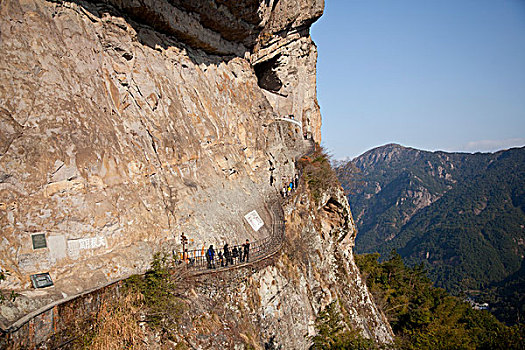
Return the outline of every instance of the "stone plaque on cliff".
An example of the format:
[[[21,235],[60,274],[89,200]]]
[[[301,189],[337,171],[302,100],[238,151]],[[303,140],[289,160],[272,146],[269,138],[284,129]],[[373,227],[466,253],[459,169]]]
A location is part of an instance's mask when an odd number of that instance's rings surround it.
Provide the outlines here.
[[[247,214],[245,216],[246,221],[250,224],[254,231],[258,231],[264,224],[263,220],[261,218],[255,209]]]
[[[41,233],[43,234],[34,234],[31,236],[32,240],[33,249],[37,249],[46,248],[47,246],[45,234]]]
[[[49,274],[50,273],[41,273],[39,274],[35,274],[30,276],[30,278],[34,288],[44,288],[46,287],[53,286],[53,283]]]

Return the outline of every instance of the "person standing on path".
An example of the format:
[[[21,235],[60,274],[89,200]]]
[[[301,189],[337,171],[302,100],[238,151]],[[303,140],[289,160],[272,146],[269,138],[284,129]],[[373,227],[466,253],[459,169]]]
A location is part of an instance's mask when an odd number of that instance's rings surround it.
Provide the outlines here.
[[[209,248],[206,252],[205,256],[206,258],[207,264],[207,268],[210,269],[211,267],[211,257],[210,259],[211,253],[210,255],[210,251]]]
[[[223,250],[224,252],[223,254],[225,262],[225,267],[227,267],[230,261],[230,253],[229,248],[227,242],[224,246]]]
[[[243,248],[242,245],[239,245],[238,250],[239,257],[239,261],[240,263],[244,262]]]
[[[218,259],[221,267],[224,267],[224,261],[222,252],[219,249],[218,255]]]
[[[249,254],[250,244],[248,238],[243,246],[244,250],[244,258],[247,263],[249,260]]]
[[[210,246],[207,252],[208,268],[210,268],[214,269],[215,267],[214,260],[215,252],[213,246],[214,245],[210,245]]]
[[[232,264],[234,264],[235,260],[238,256],[238,250],[236,246],[234,246],[234,248],[232,250]]]
[[[229,262],[232,266],[234,263],[234,261],[232,251],[230,251],[229,254]]]

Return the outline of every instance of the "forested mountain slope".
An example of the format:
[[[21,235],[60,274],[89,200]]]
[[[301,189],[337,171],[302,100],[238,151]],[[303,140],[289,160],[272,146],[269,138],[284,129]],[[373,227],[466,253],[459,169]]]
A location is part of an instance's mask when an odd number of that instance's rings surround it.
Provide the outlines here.
[[[519,270],[525,250],[525,148],[517,148],[490,154],[430,152],[390,144],[372,150],[337,168],[338,177],[346,190],[355,216],[359,231],[356,240],[356,252],[378,252],[385,257],[393,249],[397,249],[406,262],[414,264],[424,261],[435,284],[454,292],[483,289],[491,283],[500,281]]]

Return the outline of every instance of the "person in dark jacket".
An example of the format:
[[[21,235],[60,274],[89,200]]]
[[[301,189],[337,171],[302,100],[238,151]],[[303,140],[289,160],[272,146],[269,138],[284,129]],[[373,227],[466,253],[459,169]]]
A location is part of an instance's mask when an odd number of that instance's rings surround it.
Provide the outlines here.
[[[210,246],[207,252],[206,256],[208,263],[208,268],[215,268],[214,260],[215,252],[213,246],[214,245],[210,245]]]
[[[223,250],[224,252],[223,254],[225,262],[225,267],[227,267],[230,262],[231,256],[228,244],[226,243],[224,246]]]
[[[210,269],[211,267],[211,261],[210,259],[211,255],[209,249],[206,252],[205,256],[207,263],[207,268]]]
[[[244,252],[244,258],[247,263],[249,260],[249,254],[250,244],[248,238],[243,246]]]
[[[238,248],[239,257],[239,261],[240,263],[244,262],[243,248],[244,247],[240,246]]]
[[[238,250],[236,246],[234,246],[234,248],[232,250],[232,264],[234,263],[236,258],[238,258],[239,254],[238,255]]]

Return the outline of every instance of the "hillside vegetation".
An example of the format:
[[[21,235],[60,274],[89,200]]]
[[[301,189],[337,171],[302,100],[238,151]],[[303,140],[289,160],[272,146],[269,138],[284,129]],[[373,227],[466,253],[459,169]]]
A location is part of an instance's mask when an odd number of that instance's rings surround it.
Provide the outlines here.
[[[393,253],[388,260],[381,263],[378,260],[379,254],[356,255],[356,261],[369,289],[374,296],[376,302],[385,313],[396,335],[396,346],[401,349],[522,349],[525,332],[523,325],[518,325],[511,327],[506,326],[487,311],[472,309],[470,305],[459,298],[452,296],[443,289],[433,287],[422,266],[410,267],[405,266],[400,255]]]
[[[428,152],[395,145],[386,145],[367,152],[354,160],[337,168],[338,177],[348,194],[348,198],[356,218],[359,231],[356,240],[356,250],[360,253],[379,252],[383,257],[395,248],[407,263],[414,265],[423,262],[428,269],[431,281],[455,294],[463,292],[470,294],[489,293],[493,302],[504,302],[506,310],[503,314],[512,315],[505,319],[516,321],[520,315],[520,293],[507,293],[503,287],[503,280],[516,273],[521,267],[525,250],[525,148],[512,149],[491,154]]]

